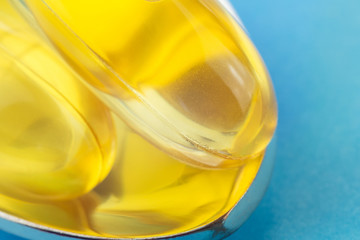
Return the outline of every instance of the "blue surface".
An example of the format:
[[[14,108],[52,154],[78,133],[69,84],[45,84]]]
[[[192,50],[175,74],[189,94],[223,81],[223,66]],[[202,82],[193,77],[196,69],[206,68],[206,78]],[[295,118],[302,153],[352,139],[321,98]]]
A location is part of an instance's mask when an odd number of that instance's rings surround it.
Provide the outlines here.
[[[277,94],[279,106],[279,115],[277,160],[272,181],[267,193],[258,208],[241,229],[226,240],[269,239],[360,239],[360,22],[360,0],[312,0],[295,1],[283,0],[262,1],[258,0],[232,0],[254,42],[265,60],[273,79]],[[0,232],[0,239],[17,239]]]
[[[287,239],[360,239],[360,0],[334,0],[330,1],[310,0],[297,1],[279,0],[266,1],[254,0],[232,0],[235,6],[253,40],[263,57],[272,76],[277,94],[279,107],[278,144],[274,174],[268,191],[258,208],[240,230],[226,240]]]
[[[0,231],[0,239],[3,240],[3,239],[6,240],[24,240],[23,238],[17,237],[9,234],[5,232]]]

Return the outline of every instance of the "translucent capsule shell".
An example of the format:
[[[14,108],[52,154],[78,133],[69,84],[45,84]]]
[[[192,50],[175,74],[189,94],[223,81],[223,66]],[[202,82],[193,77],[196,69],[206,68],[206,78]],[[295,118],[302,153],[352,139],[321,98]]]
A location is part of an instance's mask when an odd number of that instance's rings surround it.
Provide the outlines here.
[[[277,123],[277,109],[272,84],[261,58],[244,31],[228,12],[215,0],[110,1],[26,0],[26,4],[44,32],[99,97],[123,119],[130,127],[169,154],[188,163],[208,167],[217,168],[239,166],[263,153],[273,134]]]
[[[9,4],[1,4],[3,15],[1,19],[0,40],[0,192],[19,199],[35,201],[72,199],[89,191],[97,185],[109,172],[113,162],[114,156],[115,139],[111,115],[107,108],[91,93],[80,83],[76,76],[44,42],[36,34],[11,8],[5,9]]]
[[[139,238],[143,239],[194,238],[223,238],[241,224],[256,205],[267,184],[272,166],[272,150],[263,153],[276,125],[276,104],[270,80],[259,56],[244,32],[220,4],[224,0],[92,0],[88,1],[52,0],[0,0],[0,213],[1,217],[27,225],[25,232],[38,228],[47,232],[30,236],[77,238]],[[117,113],[122,119],[111,113],[104,103]],[[4,229],[10,230],[8,222],[4,221]],[[10,2],[22,13],[14,12]],[[62,56],[55,54],[54,46]]]

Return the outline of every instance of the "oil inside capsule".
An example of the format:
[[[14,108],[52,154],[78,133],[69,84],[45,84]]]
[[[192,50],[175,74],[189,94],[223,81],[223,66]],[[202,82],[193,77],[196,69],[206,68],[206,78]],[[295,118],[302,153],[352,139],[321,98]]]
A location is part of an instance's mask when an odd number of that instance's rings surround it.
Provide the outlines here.
[[[259,55],[241,27],[216,0],[173,0],[151,1],[140,0],[128,1],[85,1],[25,0],[39,25],[55,45],[103,101],[135,130],[160,148],[178,159],[205,167],[221,168],[241,165],[249,158],[255,157],[264,151],[274,132],[277,120],[276,103],[270,79]]]
[[[8,5],[3,3],[0,18],[0,164],[0,192],[10,195],[17,198],[41,201],[51,199],[69,199],[77,197],[89,191],[97,185],[108,173],[114,160],[114,154],[115,140],[112,121],[109,110],[102,104],[83,86],[79,82],[76,76],[62,61],[56,53],[45,45],[42,40],[35,35],[32,30]]]
[[[211,223],[227,214],[247,191],[257,173],[262,161],[262,155],[239,168],[211,169],[197,168],[177,160],[164,153],[127,127],[121,120],[114,116],[117,128],[117,136],[121,136],[117,144],[117,157],[110,173],[98,186],[88,193],[76,198],[61,201],[55,200],[36,202],[21,200],[1,194],[0,203],[0,210],[40,225],[48,227],[54,231],[63,231],[67,234],[78,234],[88,237],[131,238],[141,238],[160,237],[179,234],[199,228]]]
[[[100,45],[109,46],[101,55],[105,60],[105,53],[114,57],[107,60],[107,65],[113,62],[113,70],[119,73],[122,65],[131,76],[138,74],[148,76],[159,67],[164,70],[164,78],[147,77],[139,81],[127,80],[146,96],[155,96],[148,99],[145,105],[141,105],[135,92],[129,91],[114,76],[114,72],[77,42],[62,27],[47,11],[41,12],[34,1],[13,1],[21,10],[25,5],[42,14],[36,15],[43,29],[56,48],[62,52],[65,61],[61,60],[40,33],[29,27],[7,1],[0,0],[0,156],[0,210],[35,224],[39,227],[48,227],[46,231],[61,231],[66,234],[79,234],[86,237],[137,238],[160,237],[184,233],[210,224],[226,215],[246,192],[255,178],[264,156],[263,150],[254,153],[241,164],[233,164],[220,154],[215,158],[198,150],[183,148],[178,155],[171,152],[178,147],[169,138],[173,137],[181,141],[166,121],[156,130],[163,131],[156,136],[163,136],[164,129],[170,128],[168,138],[159,137],[163,142],[153,146],[154,141],[138,121],[150,122],[148,126],[155,126],[162,121],[146,104],[150,102],[162,111],[174,114],[184,121],[184,129],[201,125],[200,131],[215,129],[225,132],[235,127],[242,117],[236,112],[241,108],[233,100],[247,97],[234,96],[233,89],[241,93],[252,92],[234,85],[234,80],[229,80],[230,89],[218,80],[225,74],[214,74],[227,72],[229,79],[232,71],[224,62],[239,61],[224,56],[224,48],[214,49],[220,53],[213,58],[199,57],[195,50],[202,49],[191,32],[188,39],[190,48],[174,38],[174,48],[167,45],[169,31],[146,48],[143,44],[147,38],[137,37],[151,33],[146,28],[153,26],[163,27],[160,23],[174,26],[174,31],[182,26],[191,30],[191,25],[174,13],[174,3],[182,3],[199,19],[204,8],[195,8],[198,4],[212,1],[154,1],[153,4],[169,4],[158,9],[161,18],[169,10],[165,21],[159,21],[152,9],[144,8],[145,1],[111,1],[98,5],[99,1],[87,1],[86,9],[93,13],[86,27]],[[115,14],[122,7],[128,10],[120,13],[139,17],[122,25],[128,33],[134,32],[125,39],[129,44],[119,47],[117,35],[121,29],[118,25],[112,27],[109,18],[126,20],[125,15]],[[253,53],[254,61],[249,58],[259,77],[259,86],[266,85],[267,77],[252,46],[245,44],[242,51]],[[258,107],[249,107],[251,116],[258,116],[255,122],[246,117],[247,125],[241,132],[253,138],[262,128],[256,127],[259,123]],[[179,58],[179,68],[162,68],[165,61],[156,59],[156,51],[162,52],[166,55],[171,50],[175,58]],[[81,82],[87,83],[118,115],[111,113]],[[150,54],[148,65],[149,69],[140,64],[141,52]],[[183,49],[183,56],[193,60],[186,68],[176,48]],[[89,13],[80,8],[77,1],[72,1],[80,18]],[[201,23],[208,29],[213,29],[214,21],[205,17],[208,21]],[[273,99],[270,91],[268,96],[259,89],[262,101]],[[35,26],[35,19],[25,11],[23,15]],[[258,104],[274,107],[275,103],[254,101]],[[123,116],[129,106],[136,114]],[[256,89],[255,85],[244,81],[245,86]],[[223,110],[219,101],[226,99]],[[199,102],[210,100],[211,106]],[[200,106],[192,106],[191,98]],[[227,35],[219,29],[219,36]],[[270,123],[268,138],[273,128]],[[134,15],[135,9],[139,10],[139,14]],[[209,45],[214,44],[209,37]],[[207,75],[207,81],[201,79]],[[119,55],[118,50],[125,53]]]

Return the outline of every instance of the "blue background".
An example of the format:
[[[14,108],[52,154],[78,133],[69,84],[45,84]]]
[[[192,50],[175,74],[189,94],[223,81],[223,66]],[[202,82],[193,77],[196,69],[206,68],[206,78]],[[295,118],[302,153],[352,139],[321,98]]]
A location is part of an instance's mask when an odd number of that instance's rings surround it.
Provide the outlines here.
[[[267,239],[360,239],[360,0],[306,0],[300,1],[278,0],[267,1],[255,0],[233,0],[234,5],[242,19],[252,39],[262,55],[273,79],[278,98],[279,114],[277,157],[273,177],[266,195],[255,212],[241,228],[226,240]],[[0,239],[19,239],[0,232]]]
[[[234,5],[245,25],[252,39],[266,62],[274,83],[277,94],[279,109],[278,139],[276,163],[270,187],[258,208],[240,230],[226,240],[267,239],[360,239],[360,0],[306,0],[300,1],[278,0],[267,1],[255,0],[233,0]]]

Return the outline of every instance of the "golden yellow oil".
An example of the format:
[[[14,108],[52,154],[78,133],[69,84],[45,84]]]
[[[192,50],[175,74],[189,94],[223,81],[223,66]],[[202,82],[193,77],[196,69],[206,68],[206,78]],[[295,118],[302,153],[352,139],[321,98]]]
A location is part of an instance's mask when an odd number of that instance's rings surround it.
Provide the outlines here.
[[[53,51],[44,45],[29,26],[24,22],[8,4],[2,3],[0,17],[0,156],[1,161],[0,174],[4,180],[0,181],[2,192],[23,199],[39,200],[56,199],[71,199],[88,192],[102,180],[109,172],[114,159],[116,140],[113,123],[110,111],[99,102],[88,90],[78,83],[77,77]]]
[[[271,82],[260,57],[245,33],[216,0],[165,0],[157,1],[135,0],[131,1],[123,0],[118,1],[26,0],[27,4],[38,24],[53,43],[67,59],[72,66],[94,90],[99,97],[132,128],[139,132],[154,144],[176,158],[206,167],[223,167],[243,164],[247,158],[255,157],[263,152],[272,137],[277,121],[277,112],[275,99]]]
[[[91,22],[73,23],[82,38],[89,42],[105,60],[131,84],[146,95],[149,91],[155,94],[150,100],[161,110],[180,117],[177,121],[183,120],[189,123],[189,129],[198,126],[222,132],[231,131],[238,128],[249,138],[242,141],[251,145],[259,138],[258,146],[246,148],[248,152],[239,154],[252,156],[240,166],[213,169],[202,167],[180,156],[180,160],[168,154],[172,147],[160,149],[151,143],[131,124],[121,119],[108,108],[109,102],[100,92],[131,102],[135,97],[105,72],[98,60],[87,53],[76,55],[83,47],[76,44],[65,47],[56,42],[59,33],[68,34],[60,30],[51,34],[50,26],[46,32],[57,49],[62,51],[65,63],[42,35],[31,28],[6,0],[0,1],[0,210],[29,221],[59,230],[85,235],[109,237],[151,237],[182,233],[210,223],[229,212],[249,188],[260,166],[264,152],[264,147],[270,138],[276,124],[276,111],[275,100],[265,71],[252,45],[246,41],[239,50],[227,37],[227,33],[213,26],[215,18],[208,17],[199,1],[156,1],[162,8],[149,8],[149,1],[106,1],[102,4],[98,1],[58,1],[58,9],[55,1],[51,2],[64,19],[74,13],[78,14],[78,19],[87,19]],[[176,14],[175,7],[180,2],[198,19],[204,19],[208,30],[208,44],[218,46],[209,52],[197,54],[201,44],[189,34],[188,45],[176,39],[177,34],[182,35],[182,30],[188,33],[191,24]],[[240,50],[247,53],[247,65],[240,61],[241,69],[255,69],[258,80],[254,80],[254,73],[245,71],[243,77],[251,79],[241,88],[234,85],[224,86],[225,67],[233,58],[226,54],[242,59]],[[157,29],[169,29],[154,39],[149,35]],[[44,13],[42,25],[53,23],[52,17]],[[36,12],[41,2],[25,1]],[[215,43],[214,35],[228,44],[224,47]],[[169,35],[175,38],[173,42],[168,39]],[[176,48],[184,48],[177,53]],[[83,16],[89,13],[98,15]],[[97,97],[108,104],[103,104]],[[117,21],[123,24],[112,24]]]

